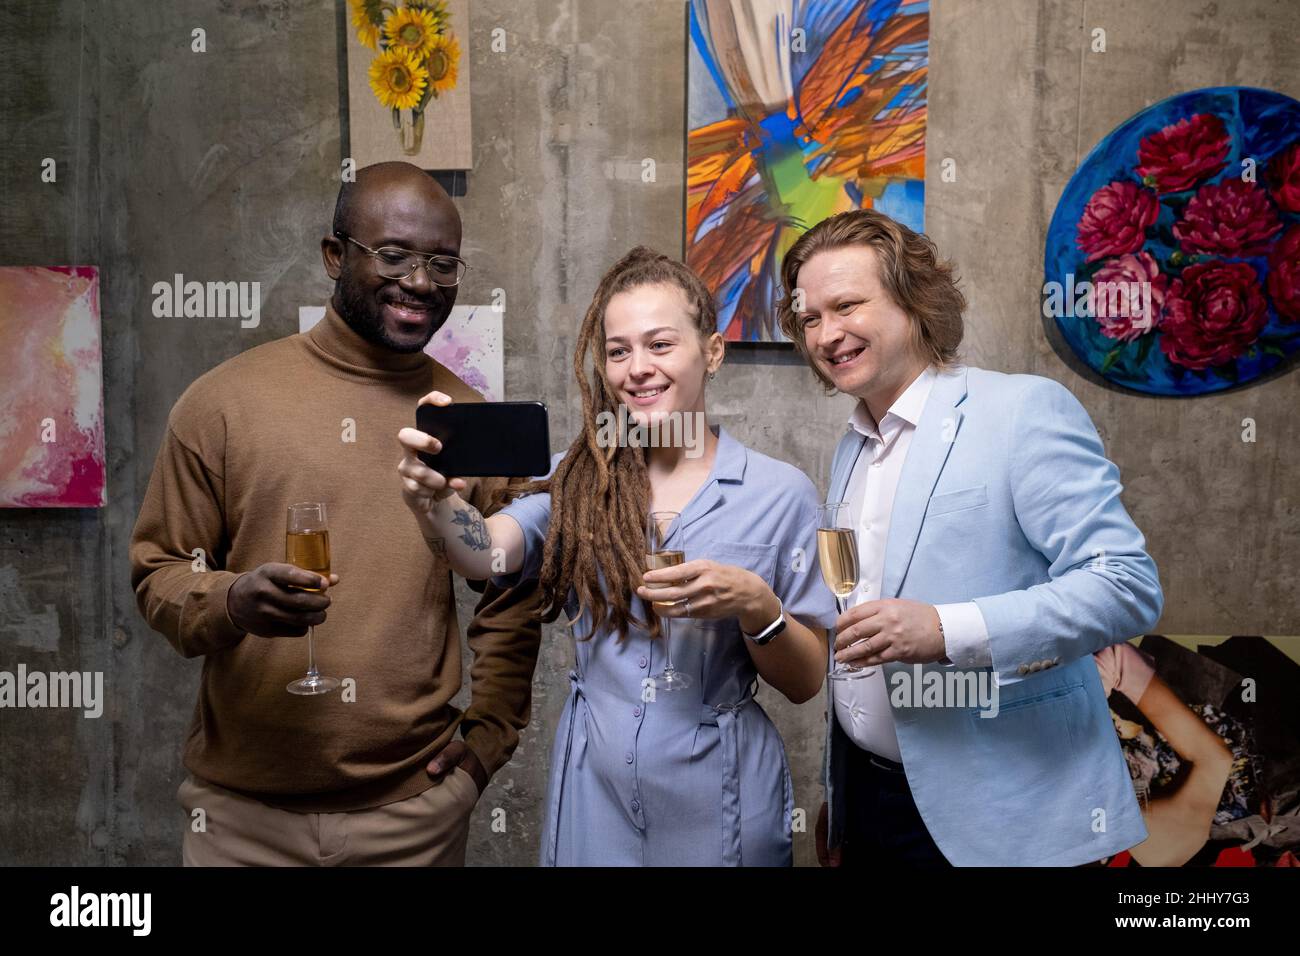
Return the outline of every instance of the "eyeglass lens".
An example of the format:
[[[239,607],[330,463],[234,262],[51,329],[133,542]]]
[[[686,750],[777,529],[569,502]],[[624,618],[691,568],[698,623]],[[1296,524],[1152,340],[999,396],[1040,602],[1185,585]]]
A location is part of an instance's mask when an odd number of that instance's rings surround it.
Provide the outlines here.
[[[412,274],[419,266],[427,261],[429,270],[434,279],[456,282],[462,277],[465,265],[458,260],[450,257],[435,257],[430,260],[396,247],[382,247],[377,249],[375,257],[379,273],[386,278],[404,278]]]

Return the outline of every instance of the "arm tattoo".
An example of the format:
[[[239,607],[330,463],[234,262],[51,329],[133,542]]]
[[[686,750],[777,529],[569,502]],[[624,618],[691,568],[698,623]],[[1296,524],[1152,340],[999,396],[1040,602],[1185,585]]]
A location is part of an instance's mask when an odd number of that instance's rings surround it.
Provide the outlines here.
[[[487,550],[490,546],[490,538],[481,515],[476,511],[464,509],[458,509],[453,514],[452,523],[464,527],[465,531],[460,536],[461,540],[469,547],[475,550]]]

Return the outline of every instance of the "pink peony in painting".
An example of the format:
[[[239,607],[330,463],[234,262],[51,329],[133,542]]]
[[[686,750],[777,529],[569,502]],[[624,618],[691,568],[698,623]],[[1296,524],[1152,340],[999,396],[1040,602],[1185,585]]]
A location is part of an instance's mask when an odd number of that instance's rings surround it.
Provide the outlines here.
[[[1057,204],[1046,240],[1043,316],[1055,323],[1073,354],[1110,382],[1149,394],[1190,396],[1223,390],[1283,371],[1300,351],[1300,103],[1277,92],[1241,87],[1224,87],[1185,92],[1147,108],[1118,125],[1080,163]]]

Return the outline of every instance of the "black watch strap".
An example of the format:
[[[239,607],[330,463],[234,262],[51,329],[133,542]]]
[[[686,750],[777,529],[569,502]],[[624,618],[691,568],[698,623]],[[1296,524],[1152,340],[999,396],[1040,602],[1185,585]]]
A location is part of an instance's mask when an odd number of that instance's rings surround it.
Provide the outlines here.
[[[760,647],[769,643],[785,630],[787,625],[783,605],[776,619],[756,635],[749,635],[742,632],[747,639]]]

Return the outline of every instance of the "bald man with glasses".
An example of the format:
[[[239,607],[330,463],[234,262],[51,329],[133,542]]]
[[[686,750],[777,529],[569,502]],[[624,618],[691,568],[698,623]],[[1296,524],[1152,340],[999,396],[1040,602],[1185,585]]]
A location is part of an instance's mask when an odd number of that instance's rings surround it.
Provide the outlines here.
[[[177,794],[186,814],[183,858],[186,865],[463,865],[472,809],[493,773],[508,761],[529,718],[531,685],[540,639],[535,585],[503,590],[487,584],[466,635],[472,654],[470,703],[464,713],[450,703],[461,687],[462,653],[450,569],[437,542],[425,542],[398,498],[381,493],[401,452],[391,436],[412,421],[419,396],[438,389],[459,402],[483,401],[481,396],[422,351],[450,314],[466,265],[460,257],[461,221],[453,202],[429,175],[407,163],[366,166],[339,191],[331,233],[320,242],[325,269],[335,285],[324,319],[311,330],[247,350],[198,378],[180,397],[170,415],[131,544],[132,579],[141,613],[183,656],[203,659],[198,699],[183,753],[188,775]],[[332,555],[329,579],[284,563],[286,508],[301,500],[326,502]],[[343,680],[341,689],[319,696],[293,696],[285,690],[307,661],[303,634],[313,625],[319,670]],[[501,478],[471,480],[475,506],[490,512]]]

